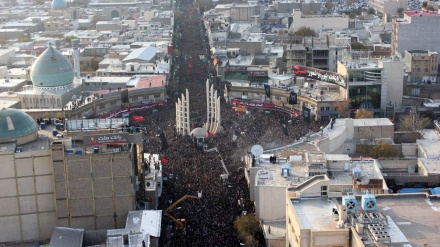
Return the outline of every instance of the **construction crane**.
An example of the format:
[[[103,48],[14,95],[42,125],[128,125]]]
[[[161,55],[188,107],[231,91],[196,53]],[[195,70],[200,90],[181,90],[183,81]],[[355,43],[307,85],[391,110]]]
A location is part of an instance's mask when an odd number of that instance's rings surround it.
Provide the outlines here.
[[[184,201],[189,198],[191,198],[200,199],[202,196],[202,192],[198,192],[198,194],[197,196],[189,195],[188,194],[184,196],[171,205],[167,208],[165,209],[164,214],[170,218],[170,219],[176,223],[177,229],[181,230],[182,229],[184,228],[184,224],[182,223],[186,220],[182,219],[177,219],[168,213],[170,211],[175,208],[178,204]]]

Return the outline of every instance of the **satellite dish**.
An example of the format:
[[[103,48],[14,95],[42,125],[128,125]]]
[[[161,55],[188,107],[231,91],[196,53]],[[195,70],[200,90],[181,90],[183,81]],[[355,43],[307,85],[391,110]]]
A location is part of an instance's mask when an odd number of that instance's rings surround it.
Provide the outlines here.
[[[255,157],[259,157],[263,154],[264,150],[262,146],[260,145],[254,145],[253,147],[252,145],[251,152]]]

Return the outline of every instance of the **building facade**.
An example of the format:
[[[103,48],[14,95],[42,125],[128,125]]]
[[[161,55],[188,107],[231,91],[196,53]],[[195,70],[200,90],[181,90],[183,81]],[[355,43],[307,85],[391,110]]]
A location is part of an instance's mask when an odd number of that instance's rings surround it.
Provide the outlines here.
[[[405,50],[429,50],[435,52],[440,52],[440,44],[438,41],[438,35],[440,32],[440,16],[437,12],[431,11],[425,11],[416,10],[412,11],[408,11],[404,12],[404,16],[402,19],[396,18],[392,20],[393,29],[391,42],[392,46],[392,54],[401,56],[401,57],[405,55]]]

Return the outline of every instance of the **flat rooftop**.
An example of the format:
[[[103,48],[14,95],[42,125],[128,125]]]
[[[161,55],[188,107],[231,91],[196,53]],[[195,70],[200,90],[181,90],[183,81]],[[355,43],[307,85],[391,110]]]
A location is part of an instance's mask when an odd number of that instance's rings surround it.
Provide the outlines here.
[[[427,157],[430,158],[437,158],[439,157],[440,149],[440,140],[436,139],[419,139],[415,141],[419,144],[420,148],[425,152]]]
[[[440,200],[429,200],[425,194],[415,194],[411,195],[403,194],[396,194],[392,195],[376,196],[377,209],[376,212],[383,212],[387,218],[388,224],[387,231],[391,238],[391,243],[382,243],[379,246],[400,246],[405,247],[428,246],[439,246],[440,238],[439,230],[440,228],[440,215],[438,211],[440,204]],[[313,230],[332,230],[336,229],[336,222],[332,218],[332,209],[335,205],[333,201],[321,198],[316,199],[303,199],[300,201],[292,198],[291,202],[297,214],[302,227],[309,228]],[[366,247],[378,246],[370,237],[363,236],[363,239],[369,240],[364,242]],[[357,213],[364,212],[358,206]],[[359,196],[356,201],[360,202]],[[363,234],[367,235],[366,230]]]
[[[440,174],[440,160],[436,159],[432,159],[420,158],[418,160],[424,168],[428,174]]]
[[[394,126],[394,124],[387,118],[366,118],[364,119],[353,119],[354,121],[354,127],[366,127],[373,126],[371,127],[378,126]]]
[[[387,246],[405,246],[404,244],[411,244],[406,246],[439,246],[440,240],[440,236],[439,232],[440,226],[440,215],[437,208],[440,206],[440,201],[436,200],[432,201],[425,197],[427,196],[420,194],[422,195],[404,196],[376,196],[378,212],[383,211],[396,225],[389,224],[394,228],[398,228],[403,234],[405,238],[400,238],[391,236],[391,245]],[[398,243],[403,245],[394,245]]]
[[[319,198],[317,199],[303,199],[300,201],[291,199],[291,202],[297,214],[300,223],[303,228],[309,228],[315,231],[323,231],[332,229],[336,229],[336,223],[332,217],[332,209],[336,206],[332,201],[325,198]]]

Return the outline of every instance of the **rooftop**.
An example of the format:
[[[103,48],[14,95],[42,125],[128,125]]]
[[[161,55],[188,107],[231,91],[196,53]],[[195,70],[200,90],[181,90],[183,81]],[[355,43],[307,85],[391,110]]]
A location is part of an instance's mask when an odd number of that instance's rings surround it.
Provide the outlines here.
[[[436,159],[432,159],[420,158],[418,160],[421,165],[425,169],[428,174],[440,174],[440,160]]]
[[[291,201],[295,210],[302,228],[309,228],[315,231],[323,231],[332,229],[336,229],[336,223],[332,217],[332,209],[336,206],[332,201],[322,198],[318,199],[303,199],[300,201],[293,199]]]
[[[415,10],[411,10],[413,11],[408,11],[404,12],[405,15],[413,17],[411,16],[440,16],[437,12],[433,11],[427,11]]]
[[[394,124],[387,118],[372,118],[370,119],[353,119],[354,121],[354,127],[366,127],[373,126],[371,127],[378,126],[394,126]]]
[[[427,158],[436,158],[440,157],[440,140],[436,139],[419,139],[417,140],[416,140],[421,150],[425,153]]]
[[[440,206],[440,202],[436,200],[429,200],[425,194],[415,194],[411,195],[399,194],[391,195],[376,195],[377,212],[383,212],[387,219],[387,231],[391,238],[390,243],[381,243],[381,246],[437,246],[440,241],[440,236],[437,231],[440,227],[440,216],[438,212],[438,207]],[[314,230],[321,230],[323,231],[336,229],[336,223],[332,218],[331,210],[335,206],[334,202],[326,199],[318,198],[320,199],[291,199],[291,203],[296,211],[302,227]],[[365,233],[362,238],[366,247],[377,246],[375,242],[370,239]],[[359,206],[355,212],[364,212]]]

